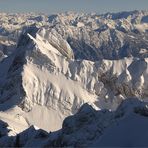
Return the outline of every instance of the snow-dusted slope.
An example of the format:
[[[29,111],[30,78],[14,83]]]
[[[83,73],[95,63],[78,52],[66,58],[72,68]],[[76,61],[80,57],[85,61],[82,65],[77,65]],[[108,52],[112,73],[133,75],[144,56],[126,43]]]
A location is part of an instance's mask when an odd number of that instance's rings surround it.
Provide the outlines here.
[[[146,146],[148,145],[147,138],[148,132],[147,128],[148,118],[148,112],[147,103],[145,103],[141,102],[136,99],[132,98],[130,98],[130,100],[123,101],[121,105],[119,107],[115,112],[109,112],[108,110],[96,111],[90,106],[86,104],[78,111],[78,113],[73,116],[66,118],[63,124],[62,132],[60,130],[58,138],[50,143],[48,143],[57,147],[60,146],[65,146],[84,147],[88,146],[89,147],[99,147],[97,146],[104,147],[141,147]]]
[[[46,131],[38,129],[37,127],[33,126],[26,130],[15,136],[8,136],[11,131],[9,127],[6,123],[2,122],[0,124],[2,134],[0,140],[0,146],[7,147],[66,147],[99,147],[97,146],[104,147],[147,147],[148,145],[147,139],[148,133],[147,127],[148,121],[148,108],[147,103],[141,102],[135,98],[130,98],[121,103],[121,104],[115,112],[113,112],[106,110],[97,111],[87,104],[83,105],[76,114],[65,119],[61,130],[56,132],[51,133],[47,133]]]

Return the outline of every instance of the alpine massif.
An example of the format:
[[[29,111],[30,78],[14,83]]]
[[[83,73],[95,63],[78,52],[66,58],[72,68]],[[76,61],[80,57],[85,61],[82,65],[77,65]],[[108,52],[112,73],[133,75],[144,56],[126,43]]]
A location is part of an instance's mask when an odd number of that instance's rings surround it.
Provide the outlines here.
[[[131,12],[109,13],[101,15],[95,14],[83,14],[70,12],[48,16],[41,14],[11,14],[1,13],[0,16],[0,121],[0,147],[17,146],[28,147],[33,146],[48,147],[75,146],[73,147],[88,146],[148,146],[146,138],[148,134],[146,126],[148,122],[148,47],[148,11],[133,11]],[[132,129],[130,134],[128,128]]]

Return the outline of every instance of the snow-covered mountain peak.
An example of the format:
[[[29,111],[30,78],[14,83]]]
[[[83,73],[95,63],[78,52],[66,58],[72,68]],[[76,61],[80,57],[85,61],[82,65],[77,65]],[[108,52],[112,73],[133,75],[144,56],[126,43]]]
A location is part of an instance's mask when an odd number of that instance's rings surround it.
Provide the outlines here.
[[[45,48],[45,50],[49,50],[49,51],[52,55],[52,52],[59,55],[62,55],[70,59],[74,58],[73,57],[73,51],[67,42],[62,38],[60,34],[58,34],[55,30],[43,28],[37,29],[39,28],[33,27],[29,27],[31,28],[27,28],[27,29],[20,37],[17,48],[19,49],[21,46],[26,46],[22,48],[26,49],[25,48],[25,47],[30,48],[32,48],[33,45],[30,44],[34,44],[38,49],[42,49]],[[30,39],[30,43],[29,44],[29,41]],[[33,43],[31,43],[32,42],[33,40]],[[45,54],[47,54],[46,52]],[[33,30],[35,31],[32,31]]]
[[[1,97],[2,104],[7,104],[11,99],[15,98],[15,102],[14,105],[18,105],[22,111],[21,116],[27,120],[30,124],[34,124],[47,130],[54,130],[60,128],[61,124],[54,124],[55,121],[54,116],[56,116],[60,123],[67,116],[75,113],[82,103],[88,102],[96,108],[98,109],[107,108],[112,110],[116,109],[122,100],[127,98],[136,96],[142,99],[146,99],[147,95],[146,91],[147,87],[146,78],[147,80],[147,59],[127,58],[120,60],[102,60],[95,62],[84,60],[76,60],[68,58],[63,54],[63,50],[68,51],[65,47],[61,52],[60,48],[52,46],[52,38],[49,37],[50,32],[46,33],[44,28],[34,34],[26,33],[19,38],[23,39],[18,43],[17,50],[1,64],[4,65],[6,61],[10,61],[8,70],[5,75],[7,76],[2,86],[4,88]],[[42,114],[50,117],[50,125],[47,125],[43,118],[43,123],[39,123],[38,118]],[[40,115],[34,116],[34,115],[37,109],[40,111]],[[68,49],[69,53],[71,50],[69,47]],[[53,119],[51,116],[51,111],[53,115]],[[9,86],[13,85],[13,89]],[[9,99],[7,97],[9,91]],[[135,70],[135,64],[137,68]]]

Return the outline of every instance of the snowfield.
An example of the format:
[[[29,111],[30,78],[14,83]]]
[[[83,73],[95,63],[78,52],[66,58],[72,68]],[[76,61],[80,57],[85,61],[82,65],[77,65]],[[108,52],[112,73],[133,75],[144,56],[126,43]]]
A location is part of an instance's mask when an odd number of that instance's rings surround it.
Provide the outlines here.
[[[0,134],[0,146],[6,147],[13,146],[22,146],[27,147],[34,146],[56,146],[54,147],[68,146],[148,146],[146,138],[148,134],[146,129],[148,112],[147,110],[148,92],[148,25],[145,18],[148,16],[148,11],[133,11],[133,12],[109,13],[103,15],[93,14],[64,13],[50,16],[33,14],[9,14],[1,13],[0,26],[0,37],[2,38],[0,42]],[[139,134],[143,136],[138,140]],[[130,127],[130,133],[127,132]]]

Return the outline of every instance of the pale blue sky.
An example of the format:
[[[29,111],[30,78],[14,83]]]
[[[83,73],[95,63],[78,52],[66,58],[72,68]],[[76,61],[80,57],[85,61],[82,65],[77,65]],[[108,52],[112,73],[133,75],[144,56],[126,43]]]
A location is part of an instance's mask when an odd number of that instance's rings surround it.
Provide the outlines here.
[[[96,12],[100,13],[109,12],[126,11],[131,10],[148,10],[148,0],[0,0],[0,12],[41,12],[49,14],[53,13],[69,11],[89,12]]]

